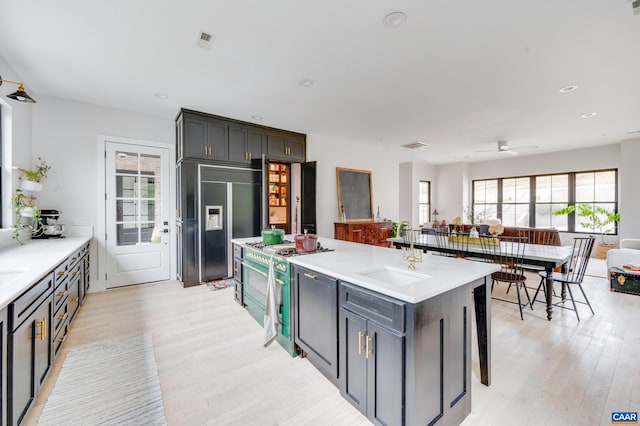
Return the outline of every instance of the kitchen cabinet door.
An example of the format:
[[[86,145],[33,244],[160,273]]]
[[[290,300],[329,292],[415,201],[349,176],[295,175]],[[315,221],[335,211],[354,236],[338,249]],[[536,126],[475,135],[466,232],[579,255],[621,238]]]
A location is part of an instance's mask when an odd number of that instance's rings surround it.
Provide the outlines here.
[[[51,333],[52,329],[51,324],[53,300],[50,296],[17,328],[9,336],[9,375],[8,379],[9,399],[9,412],[8,423],[12,425],[19,424],[23,421],[38,393],[51,367],[52,359]]]
[[[190,118],[185,118],[183,123],[184,127],[184,133],[182,141],[184,145],[183,151],[184,153],[184,157],[193,158],[208,159],[207,123],[203,120],[197,120]]]
[[[260,160],[263,154],[266,150],[266,134],[262,130],[254,128],[250,128],[248,132],[247,149],[249,156],[250,161]]]
[[[405,387],[404,379],[405,375],[404,366],[404,335],[394,333],[379,326],[372,321],[368,321],[367,326],[368,351],[367,362],[367,415],[374,423],[384,425],[399,425],[403,424],[404,391]],[[365,341],[365,351],[367,346]]]
[[[243,127],[230,125],[229,128],[229,161],[234,162],[245,163],[249,163],[249,156],[247,148],[247,144],[248,134],[246,128]]]
[[[305,162],[305,145],[304,141],[300,140],[290,139],[286,139],[286,145],[288,148],[288,155],[292,162]]]
[[[363,414],[367,415],[367,361],[365,351],[367,324],[367,320],[362,317],[341,307],[339,312],[340,330],[340,371],[339,375],[340,393],[346,399]]]
[[[207,158],[209,159],[225,161],[229,159],[228,152],[228,127],[226,123],[215,120],[207,123],[207,136],[208,154]]]
[[[294,271],[295,337],[295,342],[305,352],[308,359],[333,382],[337,385],[338,371],[338,324],[337,301],[337,280],[304,268],[295,267]]]

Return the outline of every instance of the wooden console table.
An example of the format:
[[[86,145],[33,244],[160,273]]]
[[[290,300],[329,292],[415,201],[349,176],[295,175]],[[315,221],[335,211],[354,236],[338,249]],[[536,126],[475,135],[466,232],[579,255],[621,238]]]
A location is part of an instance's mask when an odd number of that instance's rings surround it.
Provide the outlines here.
[[[371,220],[363,220],[365,221],[334,222],[334,239],[361,243],[366,244],[386,247],[390,247],[391,243],[386,240],[392,236],[392,222],[375,222]]]

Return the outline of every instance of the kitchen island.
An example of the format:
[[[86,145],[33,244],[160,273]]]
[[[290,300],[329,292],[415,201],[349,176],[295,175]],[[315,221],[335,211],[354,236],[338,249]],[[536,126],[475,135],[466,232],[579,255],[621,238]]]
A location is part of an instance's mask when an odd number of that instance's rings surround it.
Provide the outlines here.
[[[411,271],[398,250],[322,238],[318,242],[334,251],[285,258],[293,267],[291,302],[294,317],[293,330],[295,343],[309,360],[330,380],[339,387],[342,395],[376,424],[400,425],[427,424],[459,424],[471,411],[471,304],[472,292],[475,306],[482,383],[490,385],[490,293],[486,277],[498,269],[495,265],[429,255]],[[233,240],[239,246],[256,239]]]

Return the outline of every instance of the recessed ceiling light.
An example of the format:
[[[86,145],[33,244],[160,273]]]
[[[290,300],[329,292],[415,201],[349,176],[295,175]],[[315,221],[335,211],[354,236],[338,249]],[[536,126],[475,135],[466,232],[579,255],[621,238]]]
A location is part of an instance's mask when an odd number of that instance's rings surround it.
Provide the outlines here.
[[[314,81],[310,79],[302,79],[298,81],[298,84],[304,87],[309,87],[313,85],[314,83]]]
[[[403,145],[401,146],[410,149],[424,149],[430,146],[428,143],[425,143],[417,141],[415,142]]]
[[[390,13],[383,18],[383,25],[388,28],[396,28],[402,26],[406,22],[407,18],[405,13],[399,11],[395,11]]]
[[[161,99],[167,99],[168,97],[168,95],[163,93],[155,93],[155,96]]]
[[[636,131],[630,131],[626,133],[628,134],[636,134],[640,133],[640,130],[634,130]]]
[[[253,114],[252,119],[257,120],[261,120],[263,117],[259,115],[254,115]]]
[[[557,91],[560,93],[566,93],[571,92],[577,89],[579,87],[576,85],[572,85],[561,88]]]
[[[588,118],[593,117],[597,115],[597,113],[593,112],[589,112],[591,113],[586,113],[581,115],[581,118]]]

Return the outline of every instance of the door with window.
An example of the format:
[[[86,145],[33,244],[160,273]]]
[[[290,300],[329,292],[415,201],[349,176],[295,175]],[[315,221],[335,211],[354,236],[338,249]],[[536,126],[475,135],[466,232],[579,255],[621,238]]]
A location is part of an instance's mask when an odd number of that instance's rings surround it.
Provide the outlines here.
[[[106,219],[107,279],[107,288],[170,279],[169,245],[169,149],[124,143],[107,142],[105,159],[106,197]]]

